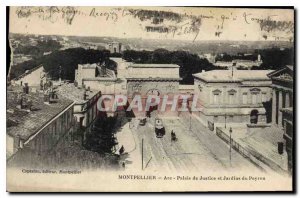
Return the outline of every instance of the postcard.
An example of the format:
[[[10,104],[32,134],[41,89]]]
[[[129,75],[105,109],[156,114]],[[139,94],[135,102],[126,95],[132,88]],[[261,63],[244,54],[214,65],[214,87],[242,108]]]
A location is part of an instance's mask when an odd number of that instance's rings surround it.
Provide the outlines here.
[[[12,192],[225,192],[294,191],[295,142],[293,135],[295,131],[293,114],[295,101],[294,84],[294,36],[295,24],[293,7],[254,8],[240,7],[62,7],[55,6],[43,7],[21,6],[9,8],[9,50],[11,59],[7,79],[6,129],[7,191]]]

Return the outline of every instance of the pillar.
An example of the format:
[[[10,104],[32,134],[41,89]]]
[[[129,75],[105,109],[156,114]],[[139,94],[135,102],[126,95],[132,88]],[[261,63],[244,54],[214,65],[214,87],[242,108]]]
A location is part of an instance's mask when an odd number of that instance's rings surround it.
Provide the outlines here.
[[[290,106],[290,93],[289,92],[285,92],[285,108],[291,107]]]
[[[278,105],[278,126],[281,127],[282,125],[282,112],[280,110],[282,109],[283,105],[283,99],[282,90],[279,90]]]
[[[276,90],[277,89],[273,88],[272,103],[272,123],[275,124],[276,124],[276,113],[277,115],[276,110],[276,97],[277,99],[276,94]]]

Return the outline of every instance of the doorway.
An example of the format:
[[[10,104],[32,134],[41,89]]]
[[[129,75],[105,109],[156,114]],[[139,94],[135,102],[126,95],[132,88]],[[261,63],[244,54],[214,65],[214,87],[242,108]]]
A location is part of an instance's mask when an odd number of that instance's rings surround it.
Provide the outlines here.
[[[251,111],[250,116],[250,123],[253,124],[257,124],[258,120],[258,110],[255,109]]]

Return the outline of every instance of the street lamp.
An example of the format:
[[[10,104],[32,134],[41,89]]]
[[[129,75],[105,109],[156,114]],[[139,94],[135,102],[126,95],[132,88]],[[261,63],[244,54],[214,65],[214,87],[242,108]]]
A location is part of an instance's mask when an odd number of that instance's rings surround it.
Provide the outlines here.
[[[229,131],[230,135],[230,147],[229,151],[230,155],[230,166],[231,164],[231,153],[232,141],[232,137],[231,136],[232,132],[232,128],[230,127]]]
[[[226,124],[227,114],[225,112],[225,130],[226,128]]]
[[[190,120],[189,131],[193,131],[191,129],[191,112],[189,118],[190,116],[190,119],[189,122]]]

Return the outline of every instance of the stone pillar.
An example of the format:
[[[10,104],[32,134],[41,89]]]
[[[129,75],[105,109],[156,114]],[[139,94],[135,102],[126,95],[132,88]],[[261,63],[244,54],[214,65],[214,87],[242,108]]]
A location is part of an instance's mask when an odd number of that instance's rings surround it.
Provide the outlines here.
[[[285,92],[285,108],[291,107],[290,106],[290,93],[289,92]]]
[[[272,123],[275,124],[276,124],[276,90],[277,89],[273,88],[272,103]]]
[[[283,105],[283,101],[282,90],[279,91],[278,104],[278,126],[281,127],[282,127],[282,112],[280,110],[282,109]]]

